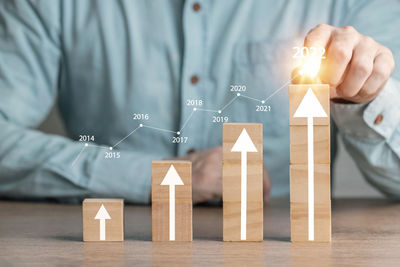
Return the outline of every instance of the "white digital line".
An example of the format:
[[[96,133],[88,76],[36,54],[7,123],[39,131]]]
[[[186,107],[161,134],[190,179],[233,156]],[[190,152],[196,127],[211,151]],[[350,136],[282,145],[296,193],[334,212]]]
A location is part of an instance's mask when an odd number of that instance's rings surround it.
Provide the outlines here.
[[[154,127],[145,125],[143,125],[143,126],[143,127],[157,130],[165,132],[176,133],[178,132],[170,130]]]
[[[250,99],[256,101],[261,102],[261,103],[264,101],[251,97],[241,94],[240,96],[244,98]]]
[[[269,96],[265,99],[263,101],[265,102],[275,95],[276,94],[281,90],[291,83],[293,79],[295,79],[298,75],[297,73],[296,75],[287,81],[286,83],[276,90]]]
[[[83,145],[83,147],[80,151],[76,158],[75,159],[72,163],[71,166],[74,166],[76,162],[79,158],[80,156],[87,146],[86,144],[84,147]]]
[[[87,143],[87,147],[94,147],[104,149],[108,149],[108,147],[97,145],[95,145]]]
[[[182,131],[186,126],[189,121],[193,115],[194,113],[197,109],[193,109],[193,110],[186,120],[182,127],[179,131],[179,132],[183,132]]]
[[[111,147],[114,148],[117,146],[127,138],[131,135],[137,130],[142,127],[139,126],[136,128],[127,135],[113,146]],[[143,126],[144,128],[144,125]]]
[[[238,95],[237,95],[222,108],[219,110],[222,112],[224,110],[234,102],[240,95],[239,93]]]
[[[144,127],[164,132],[174,133],[180,135],[181,131],[185,128],[192,117],[195,111],[199,111],[217,113],[221,113],[227,108],[239,97],[241,97],[259,102],[264,103],[275,95],[284,88],[296,78],[300,74],[296,74],[295,76],[286,82],[286,83],[276,90],[264,100],[262,100],[245,95],[239,93],[233,98],[224,106],[218,110],[211,109],[195,108],[186,120],[179,131],[174,131],[146,125],[141,124],[113,146],[111,147],[107,147],[96,145],[85,143],[85,146],[81,150],[75,159],[70,166],[74,166],[76,162],[80,157],[86,147],[97,147],[103,149],[107,149],[107,148],[111,150],[117,146],[131,135],[140,128]]]
[[[214,112],[218,112],[218,110],[208,109],[197,108],[197,111]]]

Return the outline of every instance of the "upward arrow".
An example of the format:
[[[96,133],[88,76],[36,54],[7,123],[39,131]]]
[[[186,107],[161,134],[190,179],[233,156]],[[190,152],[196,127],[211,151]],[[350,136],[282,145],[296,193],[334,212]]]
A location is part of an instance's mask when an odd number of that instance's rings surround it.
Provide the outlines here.
[[[175,240],[175,186],[178,185],[184,185],[184,184],[176,170],[172,164],[160,185],[169,185],[169,239],[171,240]]]
[[[298,107],[293,117],[307,117],[307,125],[308,147],[308,240],[313,241],[314,239],[314,153],[313,122],[313,117],[327,117],[327,115],[314,93],[310,87]]]
[[[255,146],[247,132],[245,128],[244,128],[238,138],[231,150],[233,152],[257,152],[257,150]]]
[[[100,220],[100,240],[105,240],[106,233],[105,222],[106,219],[111,219],[111,218],[109,214],[105,208],[103,204],[102,204],[97,213],[95,217],[96,220]]]
[[[306,93],[298,107],[294,115],[294,117],[327,117],[327,115],[311,88],[309,88]]]
[[[231,150],[233,152],[241,152],[241,240],[246,240],[246,236],[247,212],[247,152],[258,152],[255,146],[247,132],[245,128],[244,128],[238,138]]]

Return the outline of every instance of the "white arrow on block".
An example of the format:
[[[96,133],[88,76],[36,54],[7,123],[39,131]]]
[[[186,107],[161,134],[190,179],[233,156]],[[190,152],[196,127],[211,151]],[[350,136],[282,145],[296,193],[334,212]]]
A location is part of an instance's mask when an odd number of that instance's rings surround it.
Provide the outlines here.
[[[306,117],[307,119],[308,150],[308,240],[313,241],[314,239],[314,152],[313,121],[313,117],[327,117],[327,115],[314,93],[311,88],[309,88],[297,109],[293,117]]]
[[[247,213],[247,152],[258,152],[255,146],[247,132],[244,128],[238,138],[231,150],[231,152],[241,152],[241,240],[246,240],[246,235]]]
[[[100,220],[100,240],[106,240],[106,231],[105,220],[110,219],[111,219],[110,215],[109,214],[105,208],[103,204],[102,204],[97,213],[95,217],[96,220]]]
[[[184,184],[176,170],[172,164],[160,185],[169,185],[169,238],[171,241],[175,240],[175,186],[178,185],[184,185]]]

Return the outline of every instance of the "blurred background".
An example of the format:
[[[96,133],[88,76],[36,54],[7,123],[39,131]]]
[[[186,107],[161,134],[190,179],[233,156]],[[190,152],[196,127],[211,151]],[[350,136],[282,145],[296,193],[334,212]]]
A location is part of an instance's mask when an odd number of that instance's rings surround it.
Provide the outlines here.
[[[368,184],[362,176],[354,162],[344,148],[341,140],[339,140],[338,155],[334,169],[334,174],[333,197],[360,198],[366,198],[368,197],[383,198],[382,194]],[[57,106],[55,106],[49,114],[47,118],[40,127],[39,129],[47,133],[57,134],[65,136],[65,131],[61,120],[58,114]]]

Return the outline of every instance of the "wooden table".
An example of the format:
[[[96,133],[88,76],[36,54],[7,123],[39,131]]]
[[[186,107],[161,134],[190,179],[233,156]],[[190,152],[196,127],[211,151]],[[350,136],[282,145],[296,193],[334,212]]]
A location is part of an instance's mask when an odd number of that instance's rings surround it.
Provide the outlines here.
[[[163,265],[169,264],[209,266],[218,265],[261,265],[276,266],[289,265],[310,266],[317,265],[400,266],[400,204],[384,200],[337,200],[333,202],[333,243],[289,243],[289,207],[287,199],[273,200],[264,210],[264,242],[236,243],[222,242],[222,209],[217,207],[194,207],[194,241],[190,243],[161,243],[151,242],[151,208],[146,206],[125,206],[125,213],[125,242],[107,243],[82,243],[81,207],[74,205],[44,204],[13,202],[0,202],[0,266],[11,264],[15,266],[28,265],[40,266],[53,265],[67,266],[76,265],[136,266]]]

